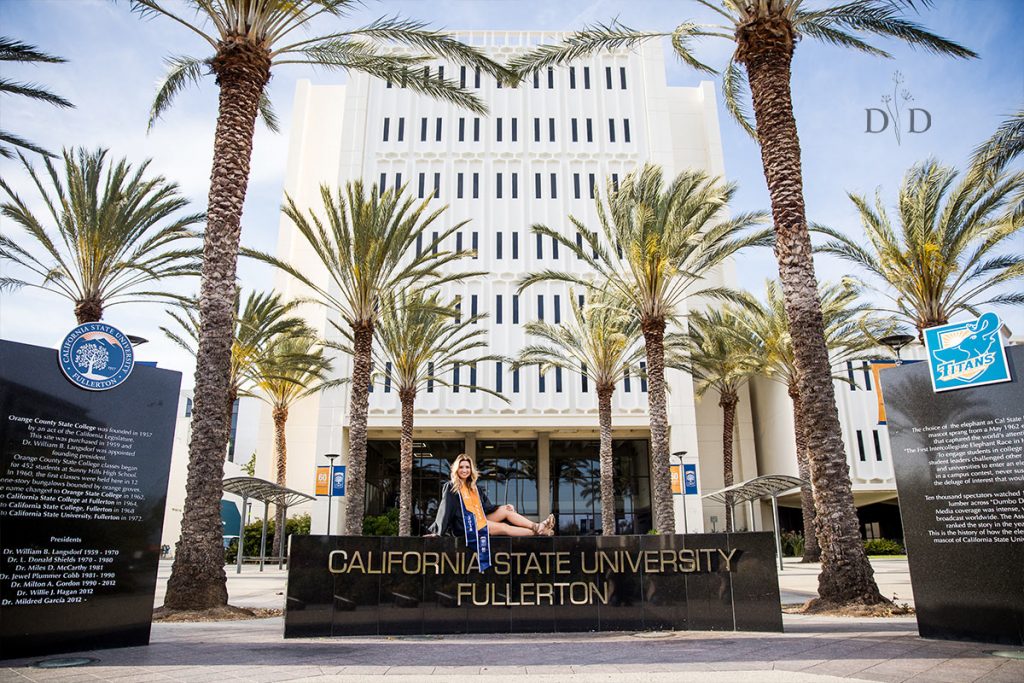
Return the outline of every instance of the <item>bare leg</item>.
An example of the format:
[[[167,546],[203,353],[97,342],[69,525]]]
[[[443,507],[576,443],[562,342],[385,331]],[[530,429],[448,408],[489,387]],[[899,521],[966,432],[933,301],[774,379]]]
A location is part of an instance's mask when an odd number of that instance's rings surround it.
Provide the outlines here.
[[[510,525],[502,522],[488,521],[488,531],[491,536],[535,536],[533,530],[517,526]]]
[[[507,507],[501,506],[486,517],[491,522],[503,522],[507,525],[529,529],[532,534],[537,524],[513,510]]]

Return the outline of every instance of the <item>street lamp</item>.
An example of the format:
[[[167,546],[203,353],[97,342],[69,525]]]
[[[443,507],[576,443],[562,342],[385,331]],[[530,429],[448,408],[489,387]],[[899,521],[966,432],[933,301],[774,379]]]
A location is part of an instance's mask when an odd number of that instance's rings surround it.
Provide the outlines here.
[[[336,458],[340,457],[340,454],[336,453],[330,453],[323,456],[329,460],[328,493],[327,527],[327,535],[331,537],[331,507],[333,492],[333,478],[334,474],[333,469],[333,463]]]
[[[682,461],[683,457],[687,454],[687,451],[682,450],[671,453],[670,459],[675,458],[676,462],[679,466],[679,478],[683,499],[684,534],[688,533],[687,507],[686,490]]]
[[[900,354],[901,349],[910,343],[916,338],[912,335],[906,334],[893,334],[881,338],[877,341],[890,348],[894,353],[896,357],[896,365],[901,365],[902,361]]]

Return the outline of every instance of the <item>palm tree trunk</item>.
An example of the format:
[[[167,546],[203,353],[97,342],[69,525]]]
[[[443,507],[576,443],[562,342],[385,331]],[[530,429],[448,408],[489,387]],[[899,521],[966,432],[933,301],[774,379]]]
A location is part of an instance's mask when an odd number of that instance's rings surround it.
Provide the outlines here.
[[[75,313],[78,325],[91,322],[97,322],[102,319],[103,309],[102,301],[95,298],[90,298],[77,301],[75,307]]]
[[[818,539],[823,553],[817,600],[812,601],[811,608],[855,603],[876,604],[886,601],[879,592],[862,544],[832,382],[803,199],[800,148],[790,92],[791,64],[795,36],[791,24],[781,17],[760,18],[737,29],[737,57],[746,67],[751,90],[764,171],[770,195],[775,229],[775,249],[798,370],[798,389],[803,400],[810,469],[818,521]]]
[[[647,363],[649,414],[651,433],[651,485],[655,528],[662,534],[675,534],[673,501],[669,467],[669,443],[664,372],[664,339],[665,321],[661,320],[645,320],[642,325]]]
[[[220,89],[219,104],[208,204],[200,294],[200,336],[196,361],[194,407],[185,500],[181,531],[164,605],[173,609],[205,609],[227,604],[220,506],[223,466],[230,424],[230,406],[224,401],[229,392],[230,359],[233,330],[236,266],[240,233],[240,220],[248,183],[254,129],[260,96],[270,76],[270,56],[240,39],[221,42],[212,64]]]
[[[723,481],[724,487],[732,486],[734,481],[733,442],[734,436],[736,407],[739,401],[737,393],[730,391],[726,391],[721,394],[719,405],[723,410]],[[729,532],[735,532],[734,528],[732,494],[726,494],[725,511],[725,529]]]
[[[373,334],[373,323],[365,322],[354,328],[354,345],[349,436],[349,454],[347,466],[345,535],[358,536],[362,534],[365,500],[365,481],[367,420],[371,371],[371,358]]]
[[[411,536],[412,495],[413,443],[414,409],[416,393],[415,387],[408,389],[402,389],[399,393],[401,404],[400,469],[399,518],[399,536]]]
[[[275,447],[276,483],[281,486],[286,486],[287,478],[286,424],[288,417],[288,407],[276,406],[272,409],[272,415],[275,431]],[[286,506],[276,505],[276,516],[275,533],[279,556],[283,557],[285,552],[286,532]]]
[[[602,524],[602,534],[606,536],[616,535],[615,499],[614,494],[614,467],[612,443],[612,398],[615,385],[599,386],[597,390],[598,397],[600,436],[599,458],[600,468],[600,493]]]
[[[804,535],[804,542],[803,563],[815,563],[820,561],[821,552],[817,537],[816,524],[816,514],[814,506],[813,489],[804,487],[801,491],[801,501]],[[797,385],[793,383],[788,386],[788,392],[793,404],[794,434],[799,477],[806,481],[810,481],[807,442],[805,435],[805,419]]]

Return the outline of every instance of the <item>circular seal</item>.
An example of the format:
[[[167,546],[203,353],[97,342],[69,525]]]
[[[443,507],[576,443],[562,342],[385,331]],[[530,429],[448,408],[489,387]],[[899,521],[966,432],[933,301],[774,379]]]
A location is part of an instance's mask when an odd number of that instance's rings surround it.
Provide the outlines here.
[[[116,387],[127,379],[134,367],[134,350],[126,335],[116,328],[106,323],[97,322],[81,324],[70,331],[62,341],[58,354],[59,364],[64,375],[75,385],[85,390],[102,391]]]

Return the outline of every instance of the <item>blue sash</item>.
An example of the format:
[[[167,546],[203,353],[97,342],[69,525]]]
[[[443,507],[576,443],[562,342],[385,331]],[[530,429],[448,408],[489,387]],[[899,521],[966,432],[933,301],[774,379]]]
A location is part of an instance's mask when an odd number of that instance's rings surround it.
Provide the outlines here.
[[[461,492],[456,491],[460,504],[464,526],[467,546],[477,554],[479,568],[481,573],[491,567],[489,533],[486,524],[482,529],[477,529],[477,521],[472,511],[467,510],[462,498]]]

